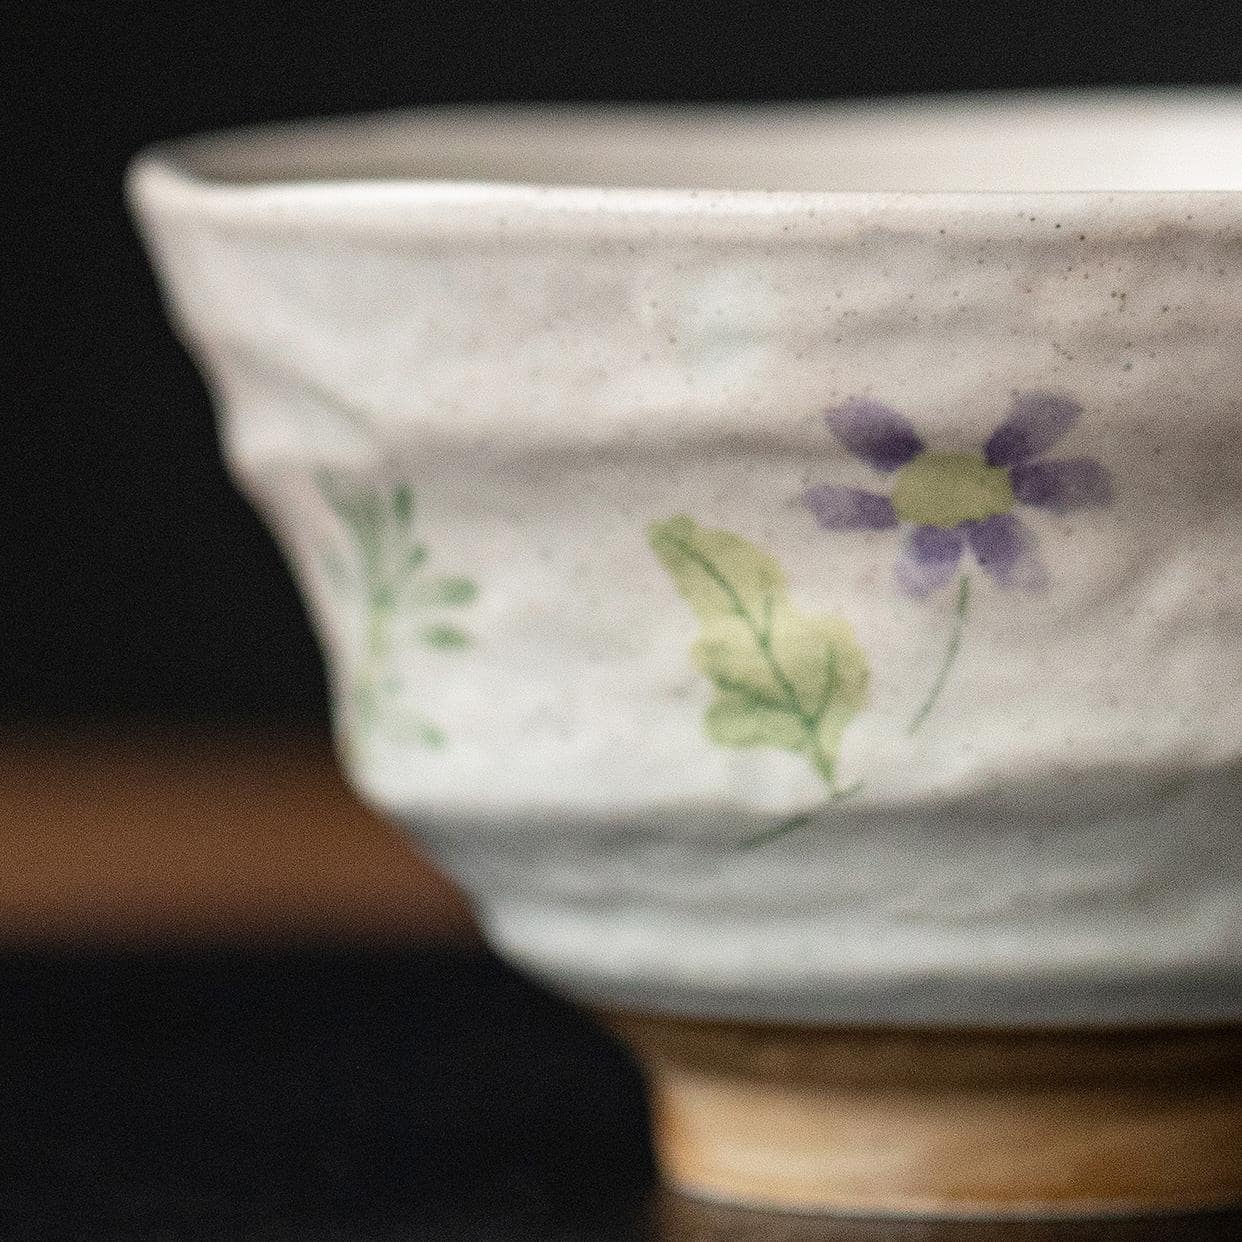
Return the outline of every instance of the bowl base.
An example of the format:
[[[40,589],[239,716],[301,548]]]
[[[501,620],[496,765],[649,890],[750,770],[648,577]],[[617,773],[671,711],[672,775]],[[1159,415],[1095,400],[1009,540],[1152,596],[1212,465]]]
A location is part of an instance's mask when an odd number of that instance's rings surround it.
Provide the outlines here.
[[[1242,1203],[1242,1026],[1112,1031],[953,1031],[779,1027],[611,1013],[605,1019],[639,1055],[651,1087],[657,1151],[667,1179],[682,1193],[721,1201],[805,1212],[964,1217],[1100,1216],[1193,1211]]]

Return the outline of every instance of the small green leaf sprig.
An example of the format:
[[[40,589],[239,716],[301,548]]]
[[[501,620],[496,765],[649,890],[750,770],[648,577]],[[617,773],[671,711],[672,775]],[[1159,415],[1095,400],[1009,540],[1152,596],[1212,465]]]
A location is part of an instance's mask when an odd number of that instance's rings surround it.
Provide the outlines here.
[[[369,739],[379,731],[391,738],[437,748],[446,745],[447,737],[437,724],[391,701],[400,684],[394,668],[395,631],[398,621],[413,613],[458,609],[472,603],[479,593],[473,580],[462,576],[427,577],[424,572],[430,552],[416,534],[417,505],[414,490],[403,482],[382,490],[322,471],[315,478],[317,488],[344,531],[350,551],[349,557],[329,548],[322,554],[325,574],[340,599],[363,607],[362,639],[350,701],[351,716],[358,738]],[[474,642],[469,632],[453,621],[431,616],[414,631],[417,641],[430,648],[447,652],[464,650]]]
[[[717,690],[704,719],[705,733],[716,744],[733,747],[769,746],[804,756],[824,782],[832,801],[855,791],[839,785],[836,762],[844,730],[866,701],[869,672],[866,659],[847,620],[831,614],[805,614],[790,601],[785,573],[771,556],[733,533],[702,528],[687,516],[681,515],[649,527],[651,548],[702,625],[692,651],[693,662]]]

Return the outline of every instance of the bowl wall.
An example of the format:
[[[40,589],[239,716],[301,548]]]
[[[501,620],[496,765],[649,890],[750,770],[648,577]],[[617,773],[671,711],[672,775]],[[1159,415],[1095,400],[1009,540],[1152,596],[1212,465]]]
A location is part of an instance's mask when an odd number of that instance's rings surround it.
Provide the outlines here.
[[[529,968],[587,999],[700,1014],[823,1022],[1054,1023],[1238,1018],[1242,998],[1242,196],[1229,193],[757,193],[567,189],[441,181],[208,181],[177,153],[149,156],[135,168],[132,195],[180,328],[216,393],[227,461],[285,549],[323,639],[343,756],[359,791],[416,834],[470,891],[497,946]],[[936,153],[909,150],[915,183]]]

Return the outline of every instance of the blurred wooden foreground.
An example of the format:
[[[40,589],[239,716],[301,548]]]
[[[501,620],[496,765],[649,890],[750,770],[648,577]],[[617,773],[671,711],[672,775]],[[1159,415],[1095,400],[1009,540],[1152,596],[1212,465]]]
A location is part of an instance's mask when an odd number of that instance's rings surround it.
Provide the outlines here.
[[[254,733],[224,737],[6,736],[0,741],[0,939],[8,943],[77,940],[143,941],[173,937],[252,938],[466,938],[474,935],[465,902],[395,831],[362,807],[345,786],[326,740]]]

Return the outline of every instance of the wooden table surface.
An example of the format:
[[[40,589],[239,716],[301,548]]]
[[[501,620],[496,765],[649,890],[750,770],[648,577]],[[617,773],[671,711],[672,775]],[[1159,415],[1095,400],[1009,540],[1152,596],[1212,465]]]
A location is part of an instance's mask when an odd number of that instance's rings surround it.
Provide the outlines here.
[[[0,1056],[0,1138],[16,1150],[57,1152],[65,1173],[23,1176],[0,1154],[0,1237],[41,1236],[3,1227],[3,1210],[25,1190],[35,1213],[54,1200],[63,1210],[57,1237],[323,1239],[567,1240],[649,1238],[680,1242],[1212,1242],[1242,1238],[1238,1215],[1135,1222],[968,1224],[819,1220],[737,1211],[651,1191],[640,1090],[631,1064],[570,1007],[538,991],[482,952],[466,905],[447,882],[346,790],[325,739],[250,735],[11,735],[0,743],[0,1017],[10,1024]],[[226,1203],[235,1228],[183,1233],[185,1203]],[[139,1205],[124,1228],[85,1227],[74,1215],[84,1166],[97,1219]],[[647,1186],[648,1208],[607,1225],[609,1197]],[[350,1212],[390,1201],[403,1205],[383,1229],[372,1216],[353,1229]],[[291,1183],[298,1223],[280,1224],[288,1200],[263,1197]],[[360,1171],[351,1172],[337,1134],[345,1115]],[[438,1164],[417,1164],[418,1133],[432,1134]],[[560,1196],[575,1205],[555,1231],[544,1214]],[[289,1171],[292,1151],[314,1155],[301,1183]],[[231,1183],[231,1149],[245,1154],[248,1181]],[[412,1165],[384,1157],[404,1141],[413,1143]],[[337,946],[316,957],[305,945]],[[359,1116],[355,1099],[376,1101]]]
[[[255,732],[222,736],[59,734],[0,739],[0,941],[104,940],[129,942],[182,936],[242,939],[318,935],[372,940],[414,936],[458,939],[475,935],[465,901],[395,830],[364,809],[344,784],[326,738],[273,736]]]

